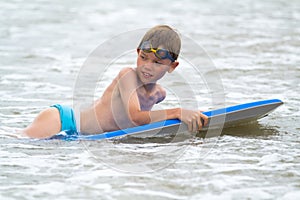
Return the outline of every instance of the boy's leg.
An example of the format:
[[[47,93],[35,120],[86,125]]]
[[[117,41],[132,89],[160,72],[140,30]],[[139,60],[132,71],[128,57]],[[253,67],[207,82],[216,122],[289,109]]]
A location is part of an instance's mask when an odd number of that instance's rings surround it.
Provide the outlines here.
[[[29,126],[24,129],[23,132],[26,136],[33,138],[47,138],[52,136],[60,132],[61,128],[61,125],[60,114],[57,108],[51,107],[52,108],[48,108],[40,113]]]

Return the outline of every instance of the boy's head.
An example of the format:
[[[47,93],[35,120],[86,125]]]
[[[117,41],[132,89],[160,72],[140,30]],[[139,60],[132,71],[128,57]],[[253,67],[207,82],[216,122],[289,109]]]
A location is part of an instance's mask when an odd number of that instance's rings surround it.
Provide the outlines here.
[[[159,25],[152,28],[148,31],[146,33],[142,39],[138,47],[140,49],[145,43],[149,43],[153,49],[162,48],[168,50],[170,54],[173,59],[172,62],[173,62],[177,59],[180,52],[181,44],[181,40],[178,34],[175,30],[170,27],[166,25]]]

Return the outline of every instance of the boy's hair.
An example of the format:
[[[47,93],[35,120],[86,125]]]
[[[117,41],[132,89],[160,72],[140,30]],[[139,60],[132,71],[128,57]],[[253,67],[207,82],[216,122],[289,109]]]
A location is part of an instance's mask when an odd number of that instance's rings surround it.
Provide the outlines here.
[[[181,44],[181,40],[178,33],[173,29],[170,27],[166,25],[158,25],[148,30],[142,39],[138,47],[139,49],[143,43],[143,42],[148,41],[150,42],[153,48],[157,48],[161,46],[169,51],[170,54],[176,61],[180,52]]]

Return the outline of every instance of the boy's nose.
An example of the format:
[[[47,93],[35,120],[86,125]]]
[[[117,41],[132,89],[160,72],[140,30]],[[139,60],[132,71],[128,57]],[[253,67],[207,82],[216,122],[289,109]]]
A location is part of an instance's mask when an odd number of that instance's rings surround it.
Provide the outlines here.
[[[144,68],[150,71],[152,70],[154,64],[151,62],[149,61],[144,64]]]

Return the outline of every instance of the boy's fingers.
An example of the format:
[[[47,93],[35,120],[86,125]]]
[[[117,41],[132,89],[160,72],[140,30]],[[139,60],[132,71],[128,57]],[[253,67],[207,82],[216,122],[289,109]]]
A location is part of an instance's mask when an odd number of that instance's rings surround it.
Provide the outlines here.
[[[198,130],[201,130],[203,126],[202,120],[200,115],[197,119]]]
[[[188,125],[187,123],[188,127],[189,132],[192,132],[192,121],[188,121]]]
[[[201,125],[205,126],[208,125],[208,117],[202,113],[200,115],[202,120],[203,120],[204,123]]]
[[[207,125],[208,123],[208,118],[204,113],[203,115],[200,111],[196,114],[195,112],[195,114],[191,119],[187,121],[188,129],[189,132],[197,132],[197,131],[202,129],[202,127]]]
[[[196,128],[197,130],[197,121],[195,120],[193,120],[192,125],[192,131],[194,134],[195,130]]]
[[[194,132],[197,133],[199,130],[199,126],[197,122],[196,123],[196,124]],[[201,129],[201,128],[200,127],[200,129]]]

